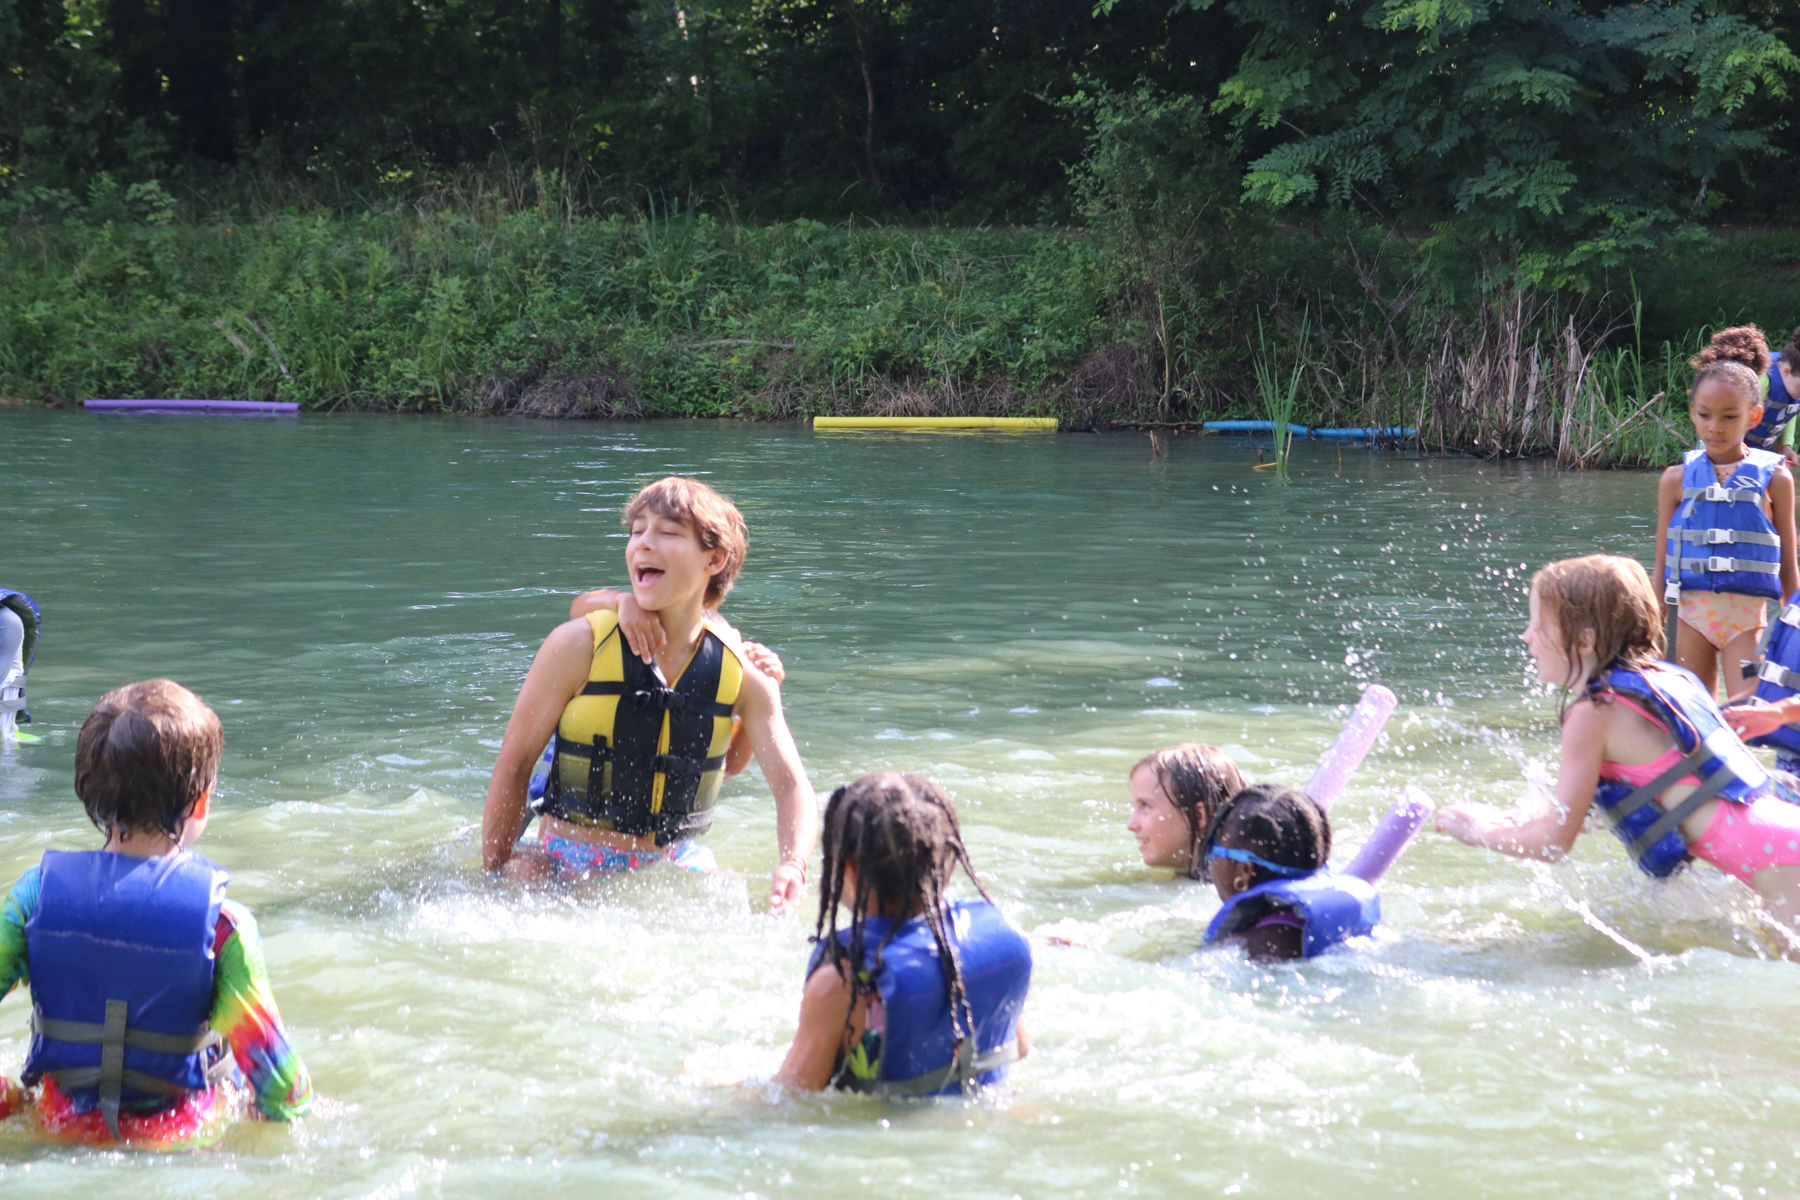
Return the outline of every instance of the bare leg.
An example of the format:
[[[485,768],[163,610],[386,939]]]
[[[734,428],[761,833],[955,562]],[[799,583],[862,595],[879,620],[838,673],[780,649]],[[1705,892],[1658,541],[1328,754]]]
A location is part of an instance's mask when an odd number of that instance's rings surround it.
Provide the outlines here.
[[[1725,683],[1725,692],[1728,697],[1735,697],[1744,692],[1747,678],[1741,669],[1740,662],[1756,659],[1761,635],[1755,632],[1746,632],[1733,639],[1721,653],[1723,675]]]
[[[1717,686],[1719,658],[1718,652],[1702,633],[1684,621],[1677,621],[1676,663],[1694,673],[1711,693]]]
[[[1777,925],[1777,940],[1787,959],[1800,961],[1800,866],[1776,865],[1758,870],[1752,878],[1752,885],[1762,899],[1767,913]]]

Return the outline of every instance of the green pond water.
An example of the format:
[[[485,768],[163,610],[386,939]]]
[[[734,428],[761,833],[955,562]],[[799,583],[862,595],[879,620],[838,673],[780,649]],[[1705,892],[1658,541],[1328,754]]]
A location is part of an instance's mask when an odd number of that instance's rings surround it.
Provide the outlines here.
[[[1750,1196],[1800,1193],[1800,966],[1772,961],[1748,891],[1707,867],[1655,888],[1596,830],[1556,869],[1490,856],[1425,832],[1387,879],[1377,944],[1303,965],[1266,968],[1194,949],[1216,898],[1141,866],[1126,830],[1126,770],[1142,752],[1188,738],[1223,744],[1253,778],[1302,784],[1364,682],[1386,683],[1403,705],[1334,814],[1340,848],[1352,850],[1407,780],[1446,800],[1512,801],[1555,767],[1555,698],[1525,680],[1524,582],[1545,559],[1604,548],[1649,553],[1652,478],[1301,446],[1290,484],[1256,472],[1246,443],[1183,437],[1155,462],[1138,436],[815,435],[798,427],[686,423],[611,425],[379,418],[231,419],[0,413],[0,582],[32,592],[47,618],[30,694],[40,741],[0,756],[0,887],[53,848],[98,846],[69,786],[75,731],[98,693],[128,680],[169,674],[200,691],[223,717],[228,742],[207,852],[259,916],[280,1006],[321,1099],[295,1127],[243,1122],[209,1151],[168,1156],[46,1147],[17,1121],[0,1126],[0,1194],[10,1197],[798,1196]],[[759,912],[774,851],[773,804],[756,770],[729,783],[710,841],[724,868],[711,878],[665,871],[525,896],[483,878],[474,841],[487,774],[523,670],[575,591],[621,579],[620,503],[641,482],[671,472],[702,474],[741,504],[753,533],[749,564],[725,612],[786,658],[788,717],[820,791],[880,766],[929,772],[952,788],[987,886],[1039,945],[1028,1019],[1038,1049],[1000,1095],[975,1103],[902,1108],[840,1095],[786,1099],[742,1082],[770,1074],[793,1030],[809,923]],[[0,1002],[0,1073],[22,1067],[29,1003],[20,993]]]

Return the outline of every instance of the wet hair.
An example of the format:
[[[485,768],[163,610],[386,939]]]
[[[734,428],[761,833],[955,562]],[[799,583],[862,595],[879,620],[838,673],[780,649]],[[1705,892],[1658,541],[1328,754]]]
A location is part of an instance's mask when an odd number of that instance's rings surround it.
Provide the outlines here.
[[[1235,794],[1217,816],[1216,825],[1205,846],[1208,857],[1213,847],[1246,850],[1273,863],[1303,871],[1316,871],[1328,863],[1332,846],[1332,834],[1328,816],[1307,793],[1297,788],[1266,784],[1247,787]],[[1281,877],[1261,865],[1252,864],[1251,887]]]
[[[701,548],[709,552],[722,549],[726,552],[725,564],[719,572],[708,579],[704,603],[715,609],[729,593],[744,563],[747,553],[747,529],[741,513],[733,503],[707,484],[689,478],[670,476],[643,487],[627,502],[622,515],[622,526],[629,531],[636,520],[648,513],[678,521],[693,531]]]
[[[1541,611],[1556,623],[1562,637],[1562,648],[1573,670],[1582,629],[1593,629],[1595,636],[1595,673],[1617,666],[1643,667],[1661,658],[1664,650],[1663,608],[1642,565],[1631,557],[1597,554],[1551,562],[1534,575],[1531,586],[1538,596]],[[1564,681],[1565,692],[1580,681]]]
[[[1213,827],[1218,812],[1231,797],[1246,786],[1237,767],[1224,752],[1213,746],[1190,742],[1155,751],[1139,760],[1130,771],[1132,775],[1146,768],[1152,770],[1162,791],[1182,816],[1188,826],[1190,855],[1188,873],[1191,878],[1204,878],[1205,864],[1200,852],[1201,841]]]
[[[835,963],[846,964],[851,993],[846,1029],[860,997],[874,994],[873,976],[880,967],[882,951],[906,918],[918,913],[931,931],[944,972],[953,1034],[958,1041],[975,1033],[973,1011],[964,988],[959,957],[949,937],[945,890],[957,865],[964,870],[984,900],[989,898],[971,866],[951,799],[939,784],[919,775],[880,771],[860,778],[830,794],[824,817],[820,906],[813,939]],[[875,970],[864,972],[866,917],[894,913],[896,918],[874,951]],[[851,915],[846,944],[836,925],[837,909],[847,900]],[[854,896],[843,896],[846,865],[857,870]]]
[[[1696,396],[1702,383],[1717,380],[1737,393],[1752,406],[1762,404],[1761,378],[1768,369],[1771,360],[1769,347],[1763,331],[1756,325],[1743,325],[1720,330],[1688,363],[1697,372],[1690,397]]]
[[[103,831],[160,832],[177,839],[190,809],[215,783],[223,747],[223,731],[218,717],[197,695],[169,679],[154,679],[121,687],[102,696],[84,722],[76,743],[74,787],[91,821]]]

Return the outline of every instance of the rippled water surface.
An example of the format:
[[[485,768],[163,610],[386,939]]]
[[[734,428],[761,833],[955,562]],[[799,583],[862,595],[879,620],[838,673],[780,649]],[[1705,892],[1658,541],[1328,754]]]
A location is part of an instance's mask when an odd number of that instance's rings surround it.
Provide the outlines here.
[[[1158,461],[1137,436],[818,435],[793,427],[683,423],[616,425],[361,418],[244,421],[14,411],[0,415],[0,582],[32,592],[47,616],[31,697],[41,741],[0,757],[0,887],[52,848],[97,845],[69,788],[75,729],[100,691],[162,673],[200,690],[225,720],[227,747],[215,818],[201,848],[235,873],[231,892],[258,912],[280,1005],[323,1099],[296,1127],[243,1123],[212,1151],[170,1157],[50,1148],[0,1124],[0,1193],[22,1196],[1119,1196],[1612,1196],[1800,1194],[1800,967],[1770,960],[1748,891],[1706,867],[1660,890],[1641,882],[1608,836],[1591,833],[1558,869],[1503,860],[1424,833],[1384,885],[1387,922],[1368,951],[1274,970],[1192,950],[1217,900],[1139,865],[1124,822],[1126,769],[1144,751],[1187,738],[1223,744],[1253,778],[1302,783],[1364,681],[1387,683],[1403,706],[1334,815],[1340,846],[1353,848],[1406,780],[1437,798],[1510,802],[1554,765],[1554,700],[1524,682],[1524,578],[1547,558],[1605,548],[1649,553],[1652,478],[1302,447],[1290,485],[1256,472],[1246,444],[1182,438]],[[772,1070],[793,1029],[807,929],[757,911],[774,853],[773,806],[755,770],[729,784],[711,842],[725,869],[710,879],[657,871],[559,894],[514,895],[483,880],[473,840],[487,772],[522,672],[575,591],[622,578],[618,507],[636,485],[667,472],[702,473],[744,508],[752,553],[727,615],[786,657],[789,717],[817,786],[888,765],[931,773],[952,787],[989,889],[1040,944],[1028,1019],[1038,1048],[1003,1095],[973,1106],[897,1108],[841,1095],[784,1100],[740,1084]],[[29,1003],[17,993],[0,1004],[0,1073],[21,1068]],[[1088,948],[1044,944],[1050,925]]]

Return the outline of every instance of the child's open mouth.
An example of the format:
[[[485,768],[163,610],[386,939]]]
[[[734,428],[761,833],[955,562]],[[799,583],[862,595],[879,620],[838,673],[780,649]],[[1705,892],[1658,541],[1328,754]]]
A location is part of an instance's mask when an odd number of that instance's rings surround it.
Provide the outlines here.
[[[653,586],[666,574],[662,569],[651,567],[639,567],[636,572],[635,582],[638,586],[649,587]]]

